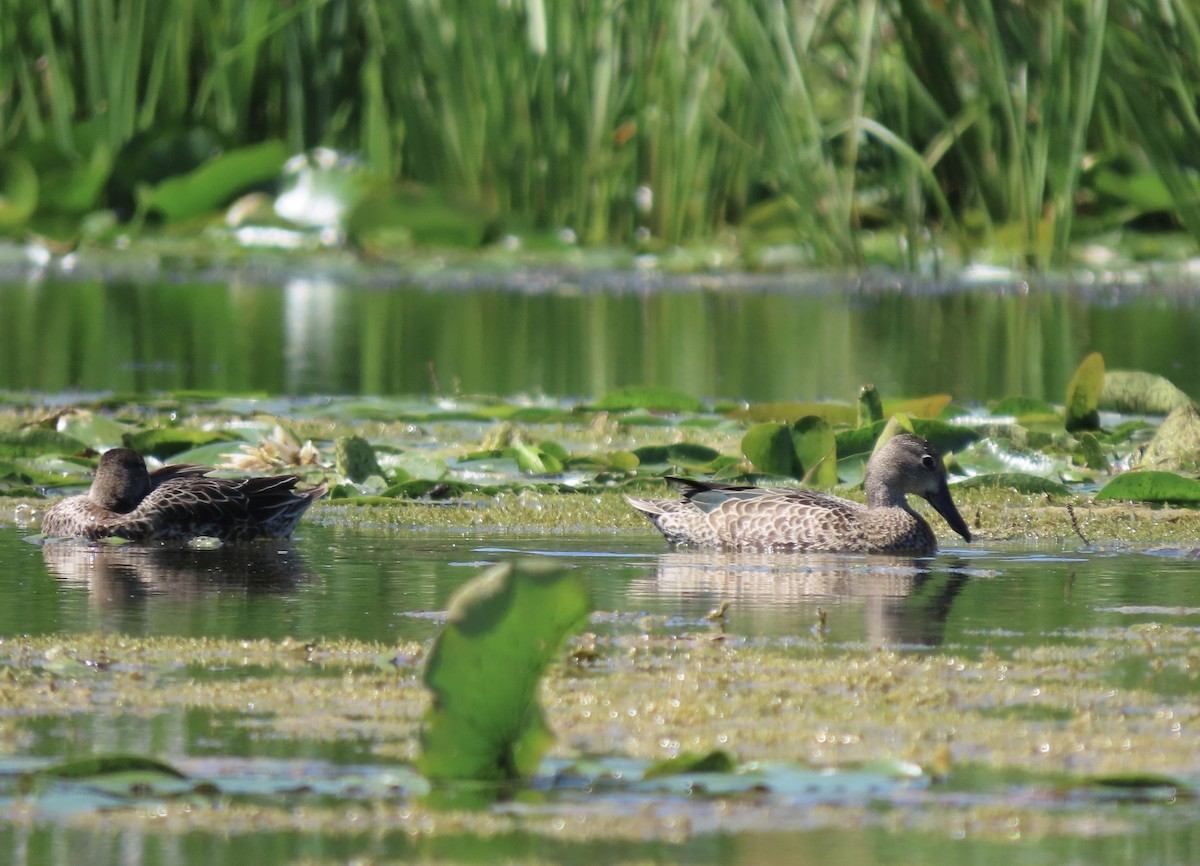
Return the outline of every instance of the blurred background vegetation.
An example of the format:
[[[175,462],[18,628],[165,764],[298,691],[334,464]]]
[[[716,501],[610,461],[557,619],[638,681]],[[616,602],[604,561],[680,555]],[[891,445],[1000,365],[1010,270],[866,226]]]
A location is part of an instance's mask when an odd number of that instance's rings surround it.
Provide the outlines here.
[[[841,266],[877,261],[911,269],[940,256],[1039,267],[1062,266],[1084,240],[1106,246],[1147,230],[1200,240],[1200,18],[1195,0],[1089,0],[994,2],[967,0],[680,0],[664,3],[583,0],[6,0],[0,10],[0,232],[19,239],[31,231],[72,242],[157,223],[191,228],[255,189],[272,204],[257,218],[327,227],[367,251],[425,243],[478,244],[501,235],[653,249],[684,243],[728,243],[752,266],[752,251],[788,247],[802,263]],[[331,209],[320,208],[320,173],[334,178]],[[281,206],[282,184],[310,193],[297,205]]]

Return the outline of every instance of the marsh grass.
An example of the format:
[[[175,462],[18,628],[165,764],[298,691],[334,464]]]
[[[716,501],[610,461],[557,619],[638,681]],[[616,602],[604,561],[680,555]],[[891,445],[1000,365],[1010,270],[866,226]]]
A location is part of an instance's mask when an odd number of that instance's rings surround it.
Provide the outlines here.
[[[0,11],[0,145],[37,165],[96,166],[97,152],[116,155],[136,134],[206,125],[232,145],[281,138],[294,152],[322,144],[361,154],[383,176],[437,187],[521,230],[571,228],[584,243],[677,243],[711,236],[732,225],[760,243],[797,243],[812,264],[862,263],[865,227],[896,236],[896,260],[914,268],[939,243],[968,259],[979,246],[1007,250],[1014,263],[1042,266],[1066,263],[1081,201],[1089,205],[1088,231],[1112,229],[1155,208],[1087,188],[1085,165],[1100,163],[1156,178],[1165,192],[1155,207],[1200,239],[1200,190],[1192,144],[1200,130],[1200,20],[1188,0],[1072,0],[1061,5],[910,0],[632,3],[539,1],[224,0],[169,4],[135,0],[9,0]],[[94,195],[75,197],[77,211],[105,203]],[[65,207],[66,196],[44,196],[42,208]]]

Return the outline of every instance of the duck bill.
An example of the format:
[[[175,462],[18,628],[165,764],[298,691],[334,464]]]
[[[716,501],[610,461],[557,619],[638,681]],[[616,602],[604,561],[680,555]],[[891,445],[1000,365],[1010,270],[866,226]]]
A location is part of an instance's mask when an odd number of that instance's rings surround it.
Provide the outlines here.
[[[944,482],[936,492],[926,495],[925,498],[942,517],[952,529],[968,542],[972,540],[971,532],[952,499],[947,485]]]

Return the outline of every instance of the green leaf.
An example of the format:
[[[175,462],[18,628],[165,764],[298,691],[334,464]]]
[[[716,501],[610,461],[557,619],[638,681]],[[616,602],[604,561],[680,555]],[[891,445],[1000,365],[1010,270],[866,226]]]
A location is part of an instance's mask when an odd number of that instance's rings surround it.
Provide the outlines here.
[[[1164,377],[1145,372],[1112,370],[1106,371],[1098,408],[1128,414],[1167,414],[1177,408],[1191,403],[1189,396]]]
[[[362,483],[372,476],[387,477],[378,464],[374,448],[360,435],[340,436],[335,442],[335,465],[337,473],[355,483]]]
[[[770,475],[797,477],[798,470],[790,428],[785,424],[770,422],[756,425],[746,432],[741,441],[742,452],[760,472]]]
[[[952,398],[947,393],[923,397],[901,400],[892,400],[884,401],[882,406],[884,415],[904,414],[913,418],[930,419],[936,419],[950,403]]]
[[[1107,483],[1095,496],[1096,501],[1113,500],[1126,500],[1152,502],[1200,503],[1200,481],[1163,471],[1146,470],[1129,472],[1117,476]]]
[[[733,773],[736,769],[736,762],[728,752],[718,749],[705,753],[684,752],[651,765],[643,773],[643,780],[673,775],[700,773]]]
[[[625,411],[633,409],[643,409],[676,412],[698,412],[703,410],[703,404],[694,397],[672,389],[640,386],[629,386],[612,391],[603,396],[592,408],[609,411]]]
[[[817,416],[808,416],[797,421],[790,430],[790,437],[794,452],[797,466],[803,475],[802,480],[807,484],[818,487],[831,487],[838,483],[836,438],[830,425]]]
[[[1020,493],[1033,494],[1047,493],[1062,496],[1069,495],[1070,491],[1065,485],[1046,477],[1018,472],[998,472],[974,476],[956,483],[954,488],[1005,488],[1014,490]]]
[[[1158,427],[1150,441],[1146,444],[1138,458],[1136,468],[1155,469],[1169,471],[1191,470],[1200,465],[1200,413],[1195,405],[1189,401],[1171,412]]]
[[[169,220],[187,219],[215,212],[242,191],[256,184],[274,180],[279,174],[288,157],[287,147],[282,141],[272,140],[230,150],[212,158],[188,173],[169,178],[151,188],[142,188],[140,194],[142,206],[161,214]]]
[[[1065,404],[1065,424],[1068,431],[1099,428],[1098,406],[1104,387],[1105,371],[1103,358],[1099,352],[1093,352],[1084,359],[1076,370],[1068,386]]]
[[[14,431],[0,431],[0,457],[36,457],[46,455],[67,455],[80,454],[87,450],[85,444],[77,439],[59,432],[43,428],[28,428]]]
[[[446,625],[434,642],[425,667],[424,681],[434,694],[423,731],[418,767],[429,779],[473,779],[490,780],[525,777],[534,771],[553,739],[537,699],[539,681],[547,665],[557,657],[565,639],[585,624],[592,607],[585,583],[578,572],[544,560],[523,559],[513,563],[500,563],[467,584],[452,598]]]
[[[234,442],[243,440],[229,433],[182,427],[156,428],[123,435],[123,445],[144,454],[148,454],[160,459],[166,459],[190,449],[216,442],[227,441]]]
[[[39,189],[38,177],[35,170],[26,158],[18,154],[11,153],[0,158],[0,230],[17,228],[25,223],[37,208]]]
[[[675,443],[667,446],[667,456],[670,463],[681,468],[702,470],[721,456],[720,452],[710,447],[693,443]]]
[[[1058,417],[1058,411],[1053,405],[1041,399],[1022,396],[1011,396],[1002,399],[991,407],[990,414],[995,417],[1004,416],[1010,416],[1019,420],[1029,417]]]
[[[152,773],[175,779],[186,779],[186,775],[168,764],[144,756],[123,754],[92,756],[55,765],[39,770],[36,774],[41,776],[79,781],[87,781],[117,773]]]
[[[823,419],[831,425],[853,425],[857,423],[857,407],[841,403],[789,402],[754,403],[747,407],[736,409],[728,413],[729,417],[741,420],[760,422],[776,421],[791,424],[806,416],[815,416]]]
[[[862,427],[883,420],[884,414],[880,396],[874,385],[867,384],[861,388],[858,400],[857,413],[857,426]]]

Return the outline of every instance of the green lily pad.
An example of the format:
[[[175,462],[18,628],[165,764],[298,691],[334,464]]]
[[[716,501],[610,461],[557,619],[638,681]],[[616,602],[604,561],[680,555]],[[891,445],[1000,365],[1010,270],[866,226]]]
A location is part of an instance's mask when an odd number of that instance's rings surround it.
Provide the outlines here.
[[[797,472],[795,449],[790,428],[783,423],[769,422],[756,425],[746,432],[741,441],[742,451],[760,473],[796,478]]]
[[[718,749],[705,753],[697,753],[685,752],[656,763],[645,769],[642,776],[644,780],[665,776],[689,773],[733,773],[736,769],[736,761],[728,752]]]
[[[368,441],[362,437],[355,435],[339,437],[335,442],[336,456],[335,461],[336,471],[344,477],[356,483],[362,483],[372,475],[387,477],[379,466],[374,450]]]
[[[991,407],[990,414],[995,417],[1006,416],[1014,417],[1019,420],[1027,417],[1057,417],[1058,411],[1053,405],[1042,399],[1023,396],[1010,396],[1000,400]]]
[[[1105,373],[1102,391],[1098,408],[1128,414],[1166,414],[1179,407],[1191,404],[1191,398],[1174,384],[1162,376],[1140,371],[1128,371],[1112,370]]]
[[[672,389],[640,386],[630,386],[611,391],[603,396],[592,408],[609,411],[625,411],[635,409],[643,409],[673,412],[698,412],[703,410],[703,404],[694,397]]]
[[[823,419],[831,425],[854,425],[857,421],[857,407],[841,403],[789,402],[754,403],[747,407],[735,409],[729,412],[728,416],[735,419],[756,422],[767,422],[772,421],[791,424],[806,416],[815,416]]]
[[[1117,476],[1107,483],[1095,496],[1096,501],[1113,500],[1126,500],[1150,502],[1200,503],[1200,481],[1163,471],[1146,470],[1128,472]]]
[[[126,447],[162,459],[166,459],[191,449],[217,442],[242,442],[238,437],[223,432],[199,430],[194,428],[173,427],[171,428],[159,428],[124,434],[122,444]]]
[[[952,398],[947,394],[939,394],[924,397],[901,400],[892,400],[884,401],[882,407],[884,415],[904,414],[913,418],[930,419],[936,419],[950,403]]]
[[[1005,488],[1028,494],[1040,494],[1045,493],[1061,496],[1069,495],[1069,488],[1054,480],[1041,476],[1018,472],[997,472],[974,476],[956,483],[954,488]]]
[[[0,431],[0,457],[35,457],[52,454],[61,455],[82,454],[86,449],[86,445],[75,437],[44,428],[28,428],[14,431]]]
[[[1099,429],[1098,406],[1104,389],[1105,371],[1103,358],[1099,352],[1093,352],[1082,361],[1076,370],[1068,386],[1065,404],[1065,424],[1068,431]]]
[[[152,187],[144,187],[139,191],[142,207],[160,213],[169,220],[187,219],[215,212],[243,190],[255,184],[271,181],[277,177],[288,157],[288,149],[282,141],[272,140],[227,151],[207,161],[194,170],[182,175],[171,177]]]
[[[425,721],[418,767],[429,779],[469,779],[494,780],[527,776],[534,771],[553,739],[537,697],[538,685],[546,666],[556,659],[566,638],[585,624],[592,607],[587,587],[579,573],[551,561],[526,559],[494,566],[459,590],[451,601],[446,625],[435,640],[426,663],[423,679],[434,695]]]
[[[883,420],[884,415],[882,403],[880,396],[874,385],[864,385],[860,391],[857,407],[857,426],[862,427]]]
[[[830,425],[817,416],[808,416],[797,421],[790,430],[790,436],[799,470],[803,473],[802,480],[807,484],[818,487],[831,487],[838,482],[836,438]]]

